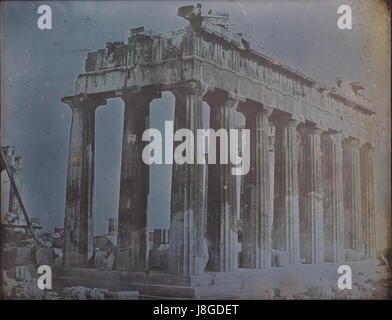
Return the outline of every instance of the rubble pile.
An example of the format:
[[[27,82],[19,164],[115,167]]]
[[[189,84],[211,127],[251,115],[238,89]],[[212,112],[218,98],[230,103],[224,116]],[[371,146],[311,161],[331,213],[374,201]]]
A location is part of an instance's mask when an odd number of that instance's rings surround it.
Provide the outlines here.
[[[35,242],[29,230],[25,228],[8,228],[1,231],[1,276],[0,299],[46,300],[101,300],[105,299],[114,300],[133,300],[139,298],[138,292],[132,291],[127,291],[111,292],[106,289],[94,288],[89,288],[81,286],[61,288],[54,287],[50,290],[43,290],[38,288],[38,278],[42,275],[37,272],[40,265],[48,265],[54,270],[56,266],[62,266],[63,262],[63,230],[56,227],[53,233],[41,233],[37,235],[39,243]],[[115,248],[110,240],[105,236],[98,236],[94,238],[94,252],[93,256],[90,260],[91,267],[101,271],[105,271],[112,270],[115,262]],[[16,214],[10,213],[5,215],[5,220],[2,220],[7,224],[24,224],[17,220],[18,218]]]
[[[138,300],[139,296],[138,291],[124,291],[112,292],[106,289],[89,288],[82,286],[77,286],[75,287],[66,287],[63,291],[63,299],[82,300]]]
[[[1,234],[1,284],[0,295],[2,299],[53,299],[55,294],[38,288],[38,278],[42,275],[37,272],[40,265],[47,265],[51,267],[62,264],[63,247],[63,235],[62,231],[50,233],[43,233],[38,236],[39,244],[34,240],[29,230],[25,228],[19,228],[3,228]],[[19,219],[18,215],[10,212],[4,216],[3,224],[18,224],[23,225]],[[37,227],[36,223],[32,226]]]

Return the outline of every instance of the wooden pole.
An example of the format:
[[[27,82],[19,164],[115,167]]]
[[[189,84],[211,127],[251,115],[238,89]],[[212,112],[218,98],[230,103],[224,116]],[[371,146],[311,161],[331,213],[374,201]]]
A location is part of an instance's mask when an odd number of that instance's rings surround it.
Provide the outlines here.
[[[19,192],[12,175],[2,147],[0,147],[0,155],[1,155],[0,159],[2,163],[2,167],[4,167],[9,177],[11,185],[14,191],[19,204],[23,214],[25,220],[27,224],[27,228],[28,228],[34,240],[38,243],[40,243],[39,239],[34,231],[31,221],[27,213],[25,208],[21,197]]]

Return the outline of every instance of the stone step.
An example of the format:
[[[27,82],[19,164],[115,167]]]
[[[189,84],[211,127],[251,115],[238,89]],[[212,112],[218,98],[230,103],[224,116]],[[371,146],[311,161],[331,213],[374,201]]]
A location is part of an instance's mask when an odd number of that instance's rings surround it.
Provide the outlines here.
[[[377,266],[376,267],[376,273],[381,273],[390,272],[389,266],[388,268],[386,265],[379,265]]]
[[[139,295],[139,300],[193,300],[193,298],[188,298],[170,297],[165,296],[147,295]]]
[[[374,275],[373,279],[374,281],[389,280],[391,279],[391,273],[389,272],[378,272]]]
[[[57,276],[53,278],[53,287],[61,289],[62,288],[76,286],[84,286],[90,288],[108,289],[110,291],[138,291],[140,295],[149,296],[179,297],[180,298],[192,298],[195,296],[195,292],[194,288],[185,286],[156,284],[150,284],[134,283],[97,279],[66,277]]]
[[[170,285],[189,286],[205,286],[212,283],[212,277],[205,274],[204,275],[184,276],[179,276],[162,272],[151,271],[148,275],[144,272],[126,272],[109,270],[111,271],[102,271],[94,269],[84,268],[68,268],[56,267],[53,272],[54,276],[73,278],[82,278],[95,279],[99,280],[103,278],[106,280],[137,283],[142,283]]]

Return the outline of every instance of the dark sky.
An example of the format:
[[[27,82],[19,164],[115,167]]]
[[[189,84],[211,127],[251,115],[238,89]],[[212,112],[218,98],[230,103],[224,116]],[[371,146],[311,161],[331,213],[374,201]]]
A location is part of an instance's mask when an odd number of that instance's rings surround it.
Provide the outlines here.
[[[159,33],[164,33],[184,27],[188,22],[176,15],[178,6],[194,4],[198,2],[160,1],[135,2],[131,1],[111,1],[85,2],[79,1],[27,2],[18,1],[14,2],[2,2],[2,111],[3,145],[15,144],[23,156],[23,198],[30,216],[40,217],[48,228],[63,224],[68,143],[71,114],[70,109],[60,101],[61,97],[73,94],[74,84],[77,74],[82,73],[87,52],[104,48],[107,42],[119,40],[127,41],[130,28],[143,26]],[[322,82],[332,85],[334,77],[343,76],[351,81],[362,80],[378,111],[377,177],[376,191],[379,210],[388,208],[389,183],[386,178],[390,175],[389,160],[389,119],[390,82],[388,17],[383,1],[339,1],[331,0],[273,1],[215,1],[201,2],[204,7],[228,11],[230,15],[232,31],[247,34],[254,48],[309,75]],[[106,232],[106,217],[116,216],[117,210],[123,105],[118,98],[97,110],[96,121],[96,154],[95,229],[98,234]],[[153,168],[151,184],[149,224],[151,228],[168,226],[170,167],[161,166]],[[151,127],[162,128],[164,119],[171,119],[173,110],[173,97],[166,92],[162,99],[153,102]],[[353,12],[353,29],[341,31],[337,27],[337,7],[342,4],[351,5]],[[37,26],[37,9],[40,4],[50,4],[53,15],[53,30],[39,30]]]

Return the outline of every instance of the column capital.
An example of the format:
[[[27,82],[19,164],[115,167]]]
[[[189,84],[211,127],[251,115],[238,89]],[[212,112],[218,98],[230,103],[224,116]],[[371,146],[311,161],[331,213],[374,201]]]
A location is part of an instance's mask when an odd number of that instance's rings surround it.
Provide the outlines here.
[[[273,111],[273,108],[271,107],[263,106],[263,107],[260,111],[261,115],[262,115],[268,118],[270,117]]]
[[[206,93],[203,97],[204,101],[208,103],[210,107],[210,108],[229,107],[234,109],[235,110],[239,107],[240,103],[244,102],[245,100],[240,96],[232,92],[229,92],[218,89],[216,89],[212,91],[206,91]]]
[[[302,133],[308,133],[316,135],[321,135],[325,130],[321,124],[315,123],[306,122],[301,124],[300,129],[299,131]]]
[[[138,88],[136,89],[130,89],[124,90],[122,91],[120,96],[122,100],[126,103],[126,102],[134,100],[143,101],[147,103],[151,102],[152,100],[161,98],[161,92],[155,89],[145,88]]]
[[[81,95],[71,96],[67,96],[62,98],[61,101],[66,104],[73,110],[78,109],[95,108],[101,105],[106,105],[106,99],[103,98],[98,96],[89,95],[83,94],[79,94]]]
[[[281,250],[289,252],[289,265],[296,265],[300,263],[299,230],[298,171],[298,148],[297,127],[301,121],[289,114],[283,114],[278,111],[272,114],[271,119],[275,127],[275,145],[279,147],[275,147],[275,169],[274,200],[273,238],[274,248]]]
[[[200,82],[196,81],[186,81],[172,87],[170,90],[176,97],[180,97],[184,95],[185,94],[197,94],[203,97],[208,91],[208,86]]]
[[[224,102],[219,105],[215,106],[210,106],[213,107],[224,107],[232,109],[232,110],[236,110],[238,106],[240,101],[234,98],[230,97],[229,97],[225,99]]]
[[[333,144],[341,145],[344,138],[342,133],[326,133],[331,139]]]
[[[235,92],[229,91],[227,93],[227,97],[230,99],[232,99],[239,102],[246,102],[246,98],[243,96]]]
[[[269,118],[272,113],[272,109],[267,107],[268,108],[263,107],[263,108],[258,110],[257,114],[257,118],[262,122],[258,125],[257,126],[257,130],[267,130],[265,131],[269,132]],[[260,126],[262,127],[259,127]]]
[[[373,153],[375,150],[375,146],[374,146],[368,142],[366,142],[361,146],[364,148],[370,153]]]
[[[292,118],[291,118],[287,119],[287,121],[288,126],[292,127],[293,128],[299,127],[298,126],[300,123],[300,121],[296,119]]]
[[[252,117],[256,116],[260,111],[261,113],[262,107],[263,105],[254,101],[247,100],[245,101],[240,101],[238,108],[238,111],[242,113],[246,118],[248,117]]]
[[[270,121],[274,126],[281,125],[286,125],[292,128],[297,128],[303,121],[291,114],[285,114],[275,115],[273,112],[272,115],[270,117]]]
[[[361,144],[359,139],[354,138],[350,136],[349,137],[345,137],[344,141],[354,147],[358,147],[359,148]]]
[[[323,131],[321,127],[317,126],[314,126],[314,125],[308,128],[308,129],[311,134],[316,135],[320,135]]]

